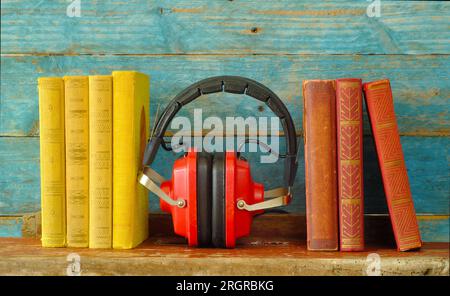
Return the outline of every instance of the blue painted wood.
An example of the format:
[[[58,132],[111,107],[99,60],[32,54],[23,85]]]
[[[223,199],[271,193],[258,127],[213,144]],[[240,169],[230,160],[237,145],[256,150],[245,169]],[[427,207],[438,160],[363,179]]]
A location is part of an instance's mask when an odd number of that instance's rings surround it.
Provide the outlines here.
[[[99,53],[154,54],[193,53],[252,54],[256,53],[293,54],[352,54],[356,53],[371,54],[411,54],[448,53],[450,35],[448,13],[450,6],[447,2],[381,1],[381,18],[369,18],[366,13],[368,1],[297,1],[293,0],[271,1],[221,1],[199,0],[184,1],[180,0],[148,1],[143,0],[121,1],[114,0],[100,1],[81,1],[81,18],[66,16],[66,8],[69,2],[65,0],[49,1],[1,1],[2,16],[1,21],[2,53]]]
[[[449,192],[447,156],[450,140],[446,137],[414,137],[405,136],[401,138],[417,214],[436,214],[449,215],[448,201]],[[40,210],[39,155],[39,139],[35,137],[0,137],[0,206],[0,215],[6,215],[36,212]],[[364,162],[365,184],[365,212],[374,214],[387,213],[387,210],[375,153],[370,137],[365,137],[364,147],[365,151]],[[255,153],[246,153],[252,168],[252,174],[256,182],[264,183],[267,189],[273,188],[282,184],[283,166],[282,161],[275,164],[259,164],[259,155]],[[299,157],[299,167],[293,191],[294,199],[291,205],[283,210],[295,213],[305,213],[305,199],[303,145],[300,145]],[[171,168],[176,156],[161,149],[158,153],[154,166],[164,177],[170,178]],[[158,201],[155,196],[150,196],[150,210],[154,212],[159,211]],[[301,144],[303,138],[298,138]]]
[[[39,157],[39,138],[8,138],[0,137],[0,215],[6,215],[28,213],[32,213],[40,209],[40,186]]]
[[[448,82],[450,63],[449,56],[334,56],[326,55],[320,56],[198,56],[2,56],[1,59],[0,136],[33,136],[38,134],[38,111],[37,78],[41,76],[59,76],[71,74],[107,74],[113,70],[134,69],[151,75],[150,92],[150,106],[151,118],[154,118],[158,106],[164,107],[177,93],[192,83],[207,77],[226,74],[246,76],[266,84],[283,99],[292,115],[299,133],[301,129],[303,104],[301,86],[302,81],[306,79],[326,79],[344,77],[361,77],[365,82],[386,77],[391,79],[396,110],[400,131],[403,135],[450,135],[450,118],[449,114],[450,98],[450,86]],[[182,110],[181,114],[189,115],[194,108],[203,108],[204,116],[234,116],[238,114],[245,116],[270,116],[274,113],[267,110],[264,105],[254,100],[249,100],[242,96],[227,94],[214,94],[201,98]],[[366,123],[366,135],[369,128]]]
[[[0,237],[22,237],[22,224],[23,220],[19,217],[1,217],[0,215]]]
[[[449,216],[443,217],[435,217],[431,216],[429,217],[423,216],[418,218],[419,228],[421,235],[422,241],[427,242],[450,242]]]

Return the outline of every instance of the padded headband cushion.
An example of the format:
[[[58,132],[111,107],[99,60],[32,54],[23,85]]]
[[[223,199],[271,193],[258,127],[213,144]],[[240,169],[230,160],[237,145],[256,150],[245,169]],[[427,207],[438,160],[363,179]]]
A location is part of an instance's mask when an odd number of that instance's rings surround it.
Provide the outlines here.
[[[212,243],[215,247],[224,248],[226,247],[225,224],[226,226],[225,215],[225,170],[225,152],[215,152],[212,165]]]
[[[198,245],[200,247],[206,247],[211,245],[211,235],[212,231],[211,227],[212,211],[212,204],[211,200],[212,190],[211,178],[212,160],[212,156],[208,153],[202,152],[197,154],[197,223]]]

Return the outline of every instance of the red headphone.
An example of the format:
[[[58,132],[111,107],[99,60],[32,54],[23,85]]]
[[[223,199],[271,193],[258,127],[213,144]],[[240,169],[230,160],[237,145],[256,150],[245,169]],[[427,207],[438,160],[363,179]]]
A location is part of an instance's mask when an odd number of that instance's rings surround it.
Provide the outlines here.
[[[253,216],[266,209],[290,204],[291,196],[291,189],[295,178],[297,167],[297,145],[295,129],[291,116],[285,106],[275,93],[263,85],[251,79],[235,76],[220,76],[206,79],[191,85],[176,96],[168,105],[157,122],[153,133],[148,143],[144,154],[143,165],[143,170],[139,178],[139,182],[159,197],[161,209],[172,214],[174,229],[176,234],[187,238],[189,246],[231,248],[235,247],[236,239],[249,235]],[[233,151],[219,152],[212,153],[200,152],[190,149],[188,153],[175,161],[172,174],[172,179],[166,181],[155,171],[149,167],[153,161],[160,145],[166,146],[162,138],[169,124],[181,107],[194,100],[203,94],[215,93],[223,91],[238,94],[245,94],[264,102],[279,117],[283,127],[286,139],[285,172],[285,186],[264,192],[263,185],[253,182],[250,172],[250,167],[248,162]]]

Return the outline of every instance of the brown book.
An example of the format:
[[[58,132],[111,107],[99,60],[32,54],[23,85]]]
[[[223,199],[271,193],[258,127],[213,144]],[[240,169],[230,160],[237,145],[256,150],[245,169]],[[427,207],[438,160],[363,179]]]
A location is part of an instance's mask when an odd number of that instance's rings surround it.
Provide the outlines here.
[[[306,205],[307,223],[307,250],[338,250],[338,217],[337,194],[336,149],[336,113],[335,84],[333,80],[309,80],[303,82],[304,115],[303,119],[305,150]]]
[[[391,87],[388,79],[363,84],[367,109],[369,116],[383,181],[386,198],[394,234],[399,251],[405,251],[421,247],[421,240],[416,216],[411,193],[407,172],[395,115]]]

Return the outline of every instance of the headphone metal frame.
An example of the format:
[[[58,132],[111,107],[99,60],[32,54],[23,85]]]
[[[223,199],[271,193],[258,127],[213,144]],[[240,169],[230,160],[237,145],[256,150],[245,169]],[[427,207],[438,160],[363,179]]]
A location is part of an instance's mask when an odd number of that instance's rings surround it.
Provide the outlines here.
[[[153,192],[159,197],[167,203],[172,206],[176,206],[182,208],[186,206],[186,201],[180,198],[176,200],[174,200],[167,195],[167,194],[158,186],[166,180],[154,170],[149,167],[145,167],[139,177],[139,182],[148,189]]]

